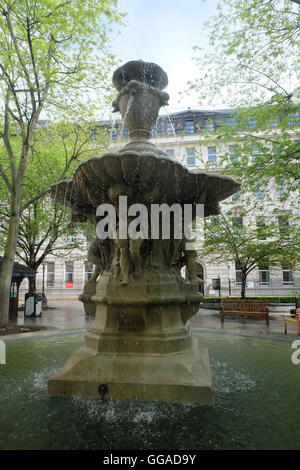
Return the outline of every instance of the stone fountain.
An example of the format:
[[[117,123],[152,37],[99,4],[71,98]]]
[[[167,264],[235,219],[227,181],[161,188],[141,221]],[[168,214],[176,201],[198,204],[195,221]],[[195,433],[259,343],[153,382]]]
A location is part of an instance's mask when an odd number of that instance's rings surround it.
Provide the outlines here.
[[[212,403],[212,387],[208,353],[197,336],[192,336],[188,321],[197,311],[202,298],[195,270],[196,251],[185,249],[185,240],[177,239],[173,236],[169,239],[122,239],[118,236],[114,239],[95,239],[89,249],[88,258],[95,266],[92,279],[86,284],[81,298],[88,312],[95,315],[93,323],[85,335],[85,346],[70,357],[63,368],[48,380],[49,395],[64,396],[76,395],[86,397],[197,403]],[[127,196],[129,205],[135,203],[143,204],[149,209],[152,204],[204,204],[205,216],[219,214],[218,202],[225,199],[239,190],[239,186],[232,178],[199,172],[191,172],[179,163],[171,159],[149,141],[160,107],[168,103],[168,94],[163,90],[168,82],[167,75],[158,65],[141,61],[131,61],[116,70],[113,76],[113,82],[119,93],[113,104],[115,111],[120,111],[125,124],[129,131],[130,142],[118,151],[94,157],[80,164],[72,180],[62,181],[52,188],[52,195],[58,200],[71,206],[73,221],[89,220],[96,226],[99,219],[96,214],[99,204],[112,204],[117,210],[120,196]],[[188,281],[181,276],[181,269],[185,264],[188,272]],[[122,221],[118,211],[117,232]]]

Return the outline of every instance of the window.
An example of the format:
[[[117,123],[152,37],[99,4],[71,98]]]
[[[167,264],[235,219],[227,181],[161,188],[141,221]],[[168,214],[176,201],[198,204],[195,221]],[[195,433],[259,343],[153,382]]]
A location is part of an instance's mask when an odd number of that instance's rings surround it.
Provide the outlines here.
[[[285,285],[289,285],[294,284],[294,282],[293,271],[286,267],[282,267],[283,280],[283,284]]]
[[[46,284],[47,287],[54,287],[55,275],[55,262],[47,262],[47,265]]]
[[[158,130],[156,127],[152,129],[151,133],[152,137],[154,137],[158,135]],[[129,136],[129,133],[128,134]]]
[[[265,265],[260,265],[258,266],[259,270],[259,284],[262,285],[269,285],[270,283],[270,278],[269,267]]]
[[[166,151],[167,155],[171,158],[174,158],[174,152],[175,154],[174,149],[166,149]]]
[[[94,128],[91,132],[91,141],[96,141],[97,139],[97,132]]]
[[[256,126],[256,119],[254,117],[250,117],[248,120],[248,122],[246,124],[246,128],[251,129],[251,128],[255,128]]]
[[[85,269],[84,279],[86,283],[92,276],[93,272],[93,264],[86,262],[85,263],[84,267]]]
[[[208,162],[216,163],[217,161],[216,147],[209,147],[207,148],[208,154]]]
[[[288,216],[284,215],[282,215],[277,217],[280,236],[284,239],[288,239],[290,238],[289,231],[289,221]]]
[[[300,126],[300,112],[296,112],[298,113],[293,113],[289,114],[289,126],[293,127],[296,126]]]
[[[65,265],[65,279],[66,287],[73,287],[74,267],[74,262],[66,262]],[[72,284],[71,286],[66,284]]]
[[[236,284],[241,284],[242,282],[242,266],[240,262],[236,261],[235,263],[236,279]]]
[[[257,200],[263,200],[264,198],[264,190],[262,189],[256,189],[258,190],[254,191],[254,195]]]
[[[274,119],[273,119],[270,125],[270,127],[275,128],[277,128],[279,125],[279,119],[278,117]]]
[[[112,129],[110,135],[112,140],[117,140],[118,136],[116,129]]]
[[[233,227],[239,228],[243,227],[243,217],[235,217],[232,222]]]
[[[204,131],[207,132],[214,132],[215,130],[214,122],[212,121],[206,120],[204,126]]]
[[[276,185],[276,192],[277,196],[279,199],[284,195],[285,191],[285,185],[283,181],[279,181]]]
[[[166,135],[175,135],[175,131],[174,126],[172,122],[166,122],[165,125],[165,131]]]
[[[196,164],[196,152],[195,148],[187,148],[186,153],[187,151],[187,166],[190,167],[194,167]]]
[[[237,162],[239,160],[239,156],[237,154],[238,147],[235,145],[233,146],[229,146],[229,150],[230,158],[231,162]]]
[[[266,240],[265,232],[264,230],[266,227],[265,218],[263,217],[257,217],[256,220],[256,224],[258,232],[258,239],[261,240]]]
[[[185,123],[185,134],[194,134],[195,132],[195,124],[194,120],[186,120]]]
[[[253,160],[257,159],[256,158],[260,153],[260,149],[258,148],[253,148],[252,151],[252,156],[251,154],[252,160]]]
[[[233,127],[235,126],[235,119],[232,117],[225,117],[224,119],[224,123],[228,126]]]
[[[76,242],[76,235],[70,235],[66,237],[65,240],[66,245],[74,245]]]

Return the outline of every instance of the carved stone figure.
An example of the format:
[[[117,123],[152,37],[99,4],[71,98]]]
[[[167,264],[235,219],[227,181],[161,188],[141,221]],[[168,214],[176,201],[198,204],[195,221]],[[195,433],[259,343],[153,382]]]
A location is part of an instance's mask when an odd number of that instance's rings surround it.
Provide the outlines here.
[[[110,266],[113,256],[113,241],[109,239],[103,240],[96,238],[91,243],[88,249],[87,257],[88,261],[94,265],[94,270],[92,276],[88,282],[95,282],[101,273]]]

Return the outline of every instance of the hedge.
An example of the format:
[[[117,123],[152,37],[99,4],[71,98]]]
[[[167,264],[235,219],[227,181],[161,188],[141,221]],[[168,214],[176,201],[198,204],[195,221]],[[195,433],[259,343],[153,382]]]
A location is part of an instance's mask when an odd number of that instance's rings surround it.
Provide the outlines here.
[[[247,295],[246,300],[252,300],[250,299],[259,300],[265,300],[269,302],[270,303],[283,303],[294,304],[296,299],[295,296],[282,296],[284,297],[276,296],[258,296],[254,297],[248,296]],[[240,297],[204,297],[203,300],[204,303],[220,303],[221,299],[228,299],[226,298],[235,299],[240,299]]]

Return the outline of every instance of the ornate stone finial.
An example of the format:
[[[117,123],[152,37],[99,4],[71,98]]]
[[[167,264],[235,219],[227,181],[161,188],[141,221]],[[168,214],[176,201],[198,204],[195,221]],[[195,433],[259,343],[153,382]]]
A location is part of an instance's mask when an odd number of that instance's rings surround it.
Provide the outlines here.
[[[154,63],[150,63],[139,60],[137,61],[131,61],[121,66],[114,72],[112,80],[115,87],[119,92],[125,86],[132,80],[135,80],[139,82],[148,84],[155,88],[163,89],[167,86],[168,82],[168,78],[166,74],[161,67]]]
[[[129,137],[134,140],[140,140],[149,139],[151,135],[151,131],[155,124],[158,116],[159,109],[163,106],[168,104],[169,95],[165,92],[161,90],[166,87],[168,83],[168,77],[161,67],[153,63],[149,63],[141,61],[130,61],[117,69],[113,75],[113,82],[119,93],[115,101],[113,102],[114,112],[120,111],[123,119],[129,130]]]

